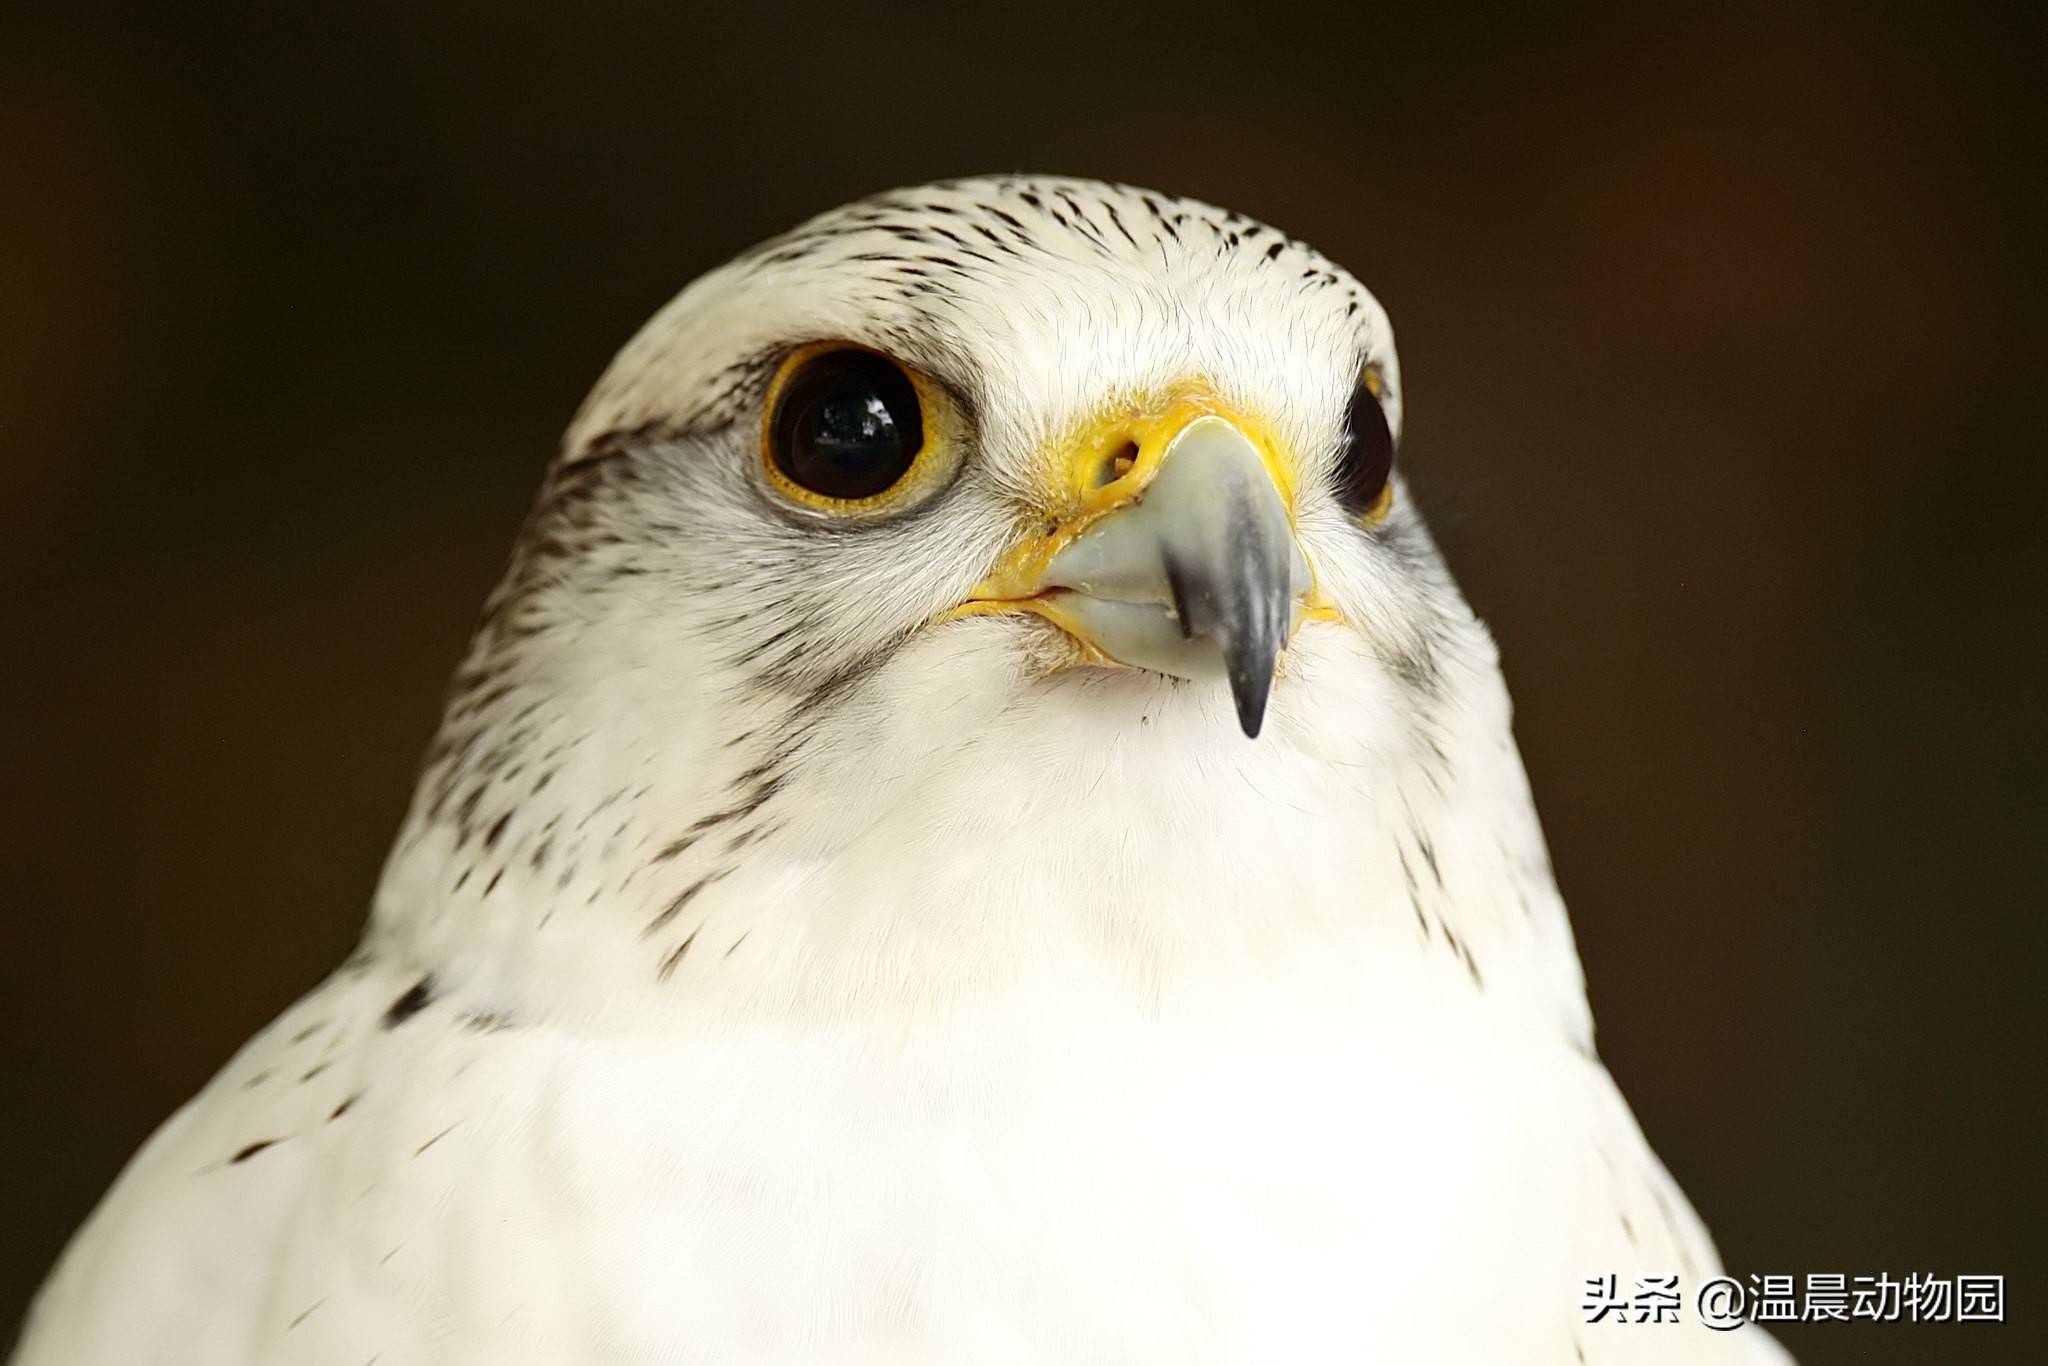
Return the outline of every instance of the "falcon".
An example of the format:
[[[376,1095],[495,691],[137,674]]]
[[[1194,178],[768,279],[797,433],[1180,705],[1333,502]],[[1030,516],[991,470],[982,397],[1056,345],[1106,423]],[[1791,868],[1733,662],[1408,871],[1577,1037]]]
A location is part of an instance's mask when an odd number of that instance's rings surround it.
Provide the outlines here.
[[[1129,1363],[1783,1361],[1758,1330],[1707,1331],[1690,1293],[1720,1270],[1713,1246],[1596,1056],[1579,965],[1516,747],[1494,645],[1457,590],[1394,466],[1404,401],[1388,317],[1363,286],[1305,244],[1234,212],[1118,184],[1004,176],[893,191],[820,216],[697,280],[622,350],[575,418],[457,673],[357,952],[249,1044],[143,1147],[70,1245],[30,1311],[19,1366],[146,1362],[328,1366]],[[1676,1277],[1671,1313],[1593,1312],[1591,1284]]]

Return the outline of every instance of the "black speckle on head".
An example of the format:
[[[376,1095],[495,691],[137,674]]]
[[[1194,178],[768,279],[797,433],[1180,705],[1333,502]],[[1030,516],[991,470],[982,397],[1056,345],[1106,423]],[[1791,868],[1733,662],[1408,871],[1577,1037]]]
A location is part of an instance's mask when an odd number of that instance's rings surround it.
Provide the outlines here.
[[[1441,870],[1432,845],[1418,823],[1412,830],[1416,844],[1434,880],[1440,889],[1444,885]]]
[[[677,947],[663,959],[657,972],[658,980],[666,981],[679,965],[691,947],[698,932],[694,928]]]
[[[1462,963],[1477,988],[1484,991],[1483,976],[1469,947],[1462,939],[1454,934],[1446,923],[1443,927],[1444,933],[1457,959]]]
[[[413,1156],[418,1157],[431,1149],[455,1129],[460,1126],[461,1121],[457,1121],[430,1137],[417,1147]]]
[[[774,769],[787,760],[787,754],[779,754],[750,769],[734,781],[733,788],[743,788],[751,782],[752,787],[740,792],[734,804],[699,818],[655,853],[649,861],[650,865],[668,862],[687,852],[708,832],[720,826],[752,815],[774,797],[786,780]],[[659,928],[682,906],[673,903],[649,929]],[[692,888],[678,900],[684,903],[699,888]]]
[[[393,1029],[406,1022],[432,1002],[435,992],[435,983],[431,974],[426,974],[389,1006],[382,1019],[382,1027],[387,1030]]]
[[[1418,915],[1421,899],[1421,887],[1404,847],[1397,842],[1396,852],[1412,902],[1418,907]]]
[[[358,1092],[347,1097],[334,1107],[327,1118],[329,1123],[342,1118],[360,1099],[362,1093]]]
[[[283,1141],[282,1137],[258,1141],[248,1144],[227,1160],[230,1165],[242,1163]]]
[[[653,856],[649,863],[657,864],[671,860],[687,852],[701,837],[701,833],[694,825],[690,830],[667,844]]]
[[[739,851],[762,837],[770,827],[765,824],[741,829],[726,840],[724,848],[725,854],[730,855]]]
[[[468,791],[455,812],[455,816],[458,827],[458,844],[466,843],[470,835],[471,825],[478,807],[485,793],[485,787],[479,784]]]
[[[707,887],[729,874],[733,870],[728,868],[705,875],[673,897],[647,926],[643,932],[643,936],[652,935],[669,923],[683,910]]]

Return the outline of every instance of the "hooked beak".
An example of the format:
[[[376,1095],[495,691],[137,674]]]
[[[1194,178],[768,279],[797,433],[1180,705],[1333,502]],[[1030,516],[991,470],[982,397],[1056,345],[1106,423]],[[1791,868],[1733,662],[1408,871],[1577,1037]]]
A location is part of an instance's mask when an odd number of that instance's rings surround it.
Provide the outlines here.
[[[1331,615],[1309,605],[1314,576],[1293,532],[1283,488],[1284,470],[1240,425],[1209,402],[1184,400],[1154,420],[1124,426],[1078,451],[1077,508],[1014,551],[953,615],[1025,610],[1051,621],[1093,652],[1087,662],[1129,665],[1192,680],[1228,682],[1244,734],[1258,735],[1278,661],[1304,614]]]

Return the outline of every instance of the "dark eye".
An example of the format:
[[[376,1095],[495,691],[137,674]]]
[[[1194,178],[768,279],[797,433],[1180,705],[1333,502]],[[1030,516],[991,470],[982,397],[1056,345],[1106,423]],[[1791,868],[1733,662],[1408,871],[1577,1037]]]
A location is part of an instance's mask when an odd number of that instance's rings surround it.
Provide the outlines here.
[[[1355,388],[1348,413],[1344,447],[1335,476],[1336,491],[1342,504],[1356,516],[1370,516],[1382,510],[1395,453],[1392,434],[1379,395],[1377,378],[1369,373]]]
[[[831,499],[858,500],[881,494],[899,482],[912,467],[924,442],[924,426],[916,387],[904,371],[883,355],[845,348],[800,360],[779,389],[768,428],[769,455],[778,470],[800,488]]]

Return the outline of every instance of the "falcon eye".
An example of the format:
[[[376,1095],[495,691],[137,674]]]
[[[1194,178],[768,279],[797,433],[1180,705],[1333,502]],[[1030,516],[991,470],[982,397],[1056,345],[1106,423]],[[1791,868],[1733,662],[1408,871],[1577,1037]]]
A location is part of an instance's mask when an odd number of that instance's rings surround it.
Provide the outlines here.
[[[874,498],[892,489],[910,472],[926,442],[919,387],[900,365],[873,351],[841,347],[814,351],[806,348],[787,362],[774,387],[765,435],[769,465],[797,489],[817,497],[802,500],[827,507]]]
[[[1368,370],[1354,390],[1347,417],[1344,447],[1335,472],[1335,488],[1341,504],[1354,515],[1373,521],[1384,515],[1391,500],[1390,476],[1395,452],[1393,437],[1380,396],[1380,382],[1376,373]]]

